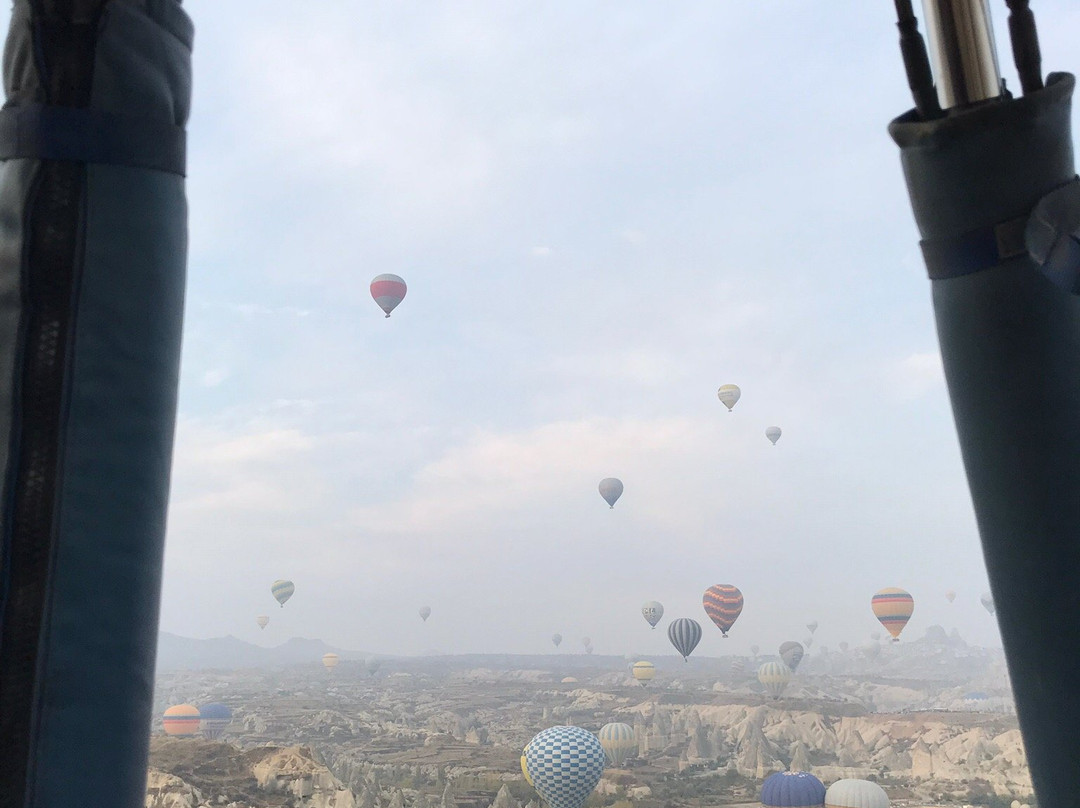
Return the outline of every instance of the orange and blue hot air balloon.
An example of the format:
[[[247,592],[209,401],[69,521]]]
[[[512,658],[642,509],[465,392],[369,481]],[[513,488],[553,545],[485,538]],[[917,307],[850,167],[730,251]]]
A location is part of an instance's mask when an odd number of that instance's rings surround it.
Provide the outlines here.
[[[893,638],[893,642],[899,642],[899,636],[913,614],[914,606],[913,597],[905,590],[893,587],[889,587],[881,590],[872,597],[872,610],[879,621]]]
[[[391,312],[400,304],[406,295],[407,289],[405,281],[399,276],[387,273],[378,275],[371,281],[370,288],[371,295],[375,301],[384,312],[386,319],[390,317]]]
[[[164,730],[168,735],[181,737],[194,735],[198,733],[200,728],[200,712],[198,708],[189,704],[182,704],[169,707],[164,713],[162,721]]]
[[[725,584],[718,584],[708,588],[705,592],[703,598],[704,609],[711,620],[722,631],[722,636],[726,638],[729,631],[741,613],[744,603],[744,599],[740,590],[736,586]]]

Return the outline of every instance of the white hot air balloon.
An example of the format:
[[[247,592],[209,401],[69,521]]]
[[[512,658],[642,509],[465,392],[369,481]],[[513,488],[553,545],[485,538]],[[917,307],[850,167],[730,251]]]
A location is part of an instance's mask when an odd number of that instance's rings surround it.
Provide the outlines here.
[[[256,617],[256,621],[260,629],[264,629],[268,624],[270,619],[269,616],[261,615]]]
[[[777,426],[768,426],[765,431],[765,435],[770,442],[775,446],[782,434],[781,428]]]
[[[419,615],[425,623],[430,616],[432,611],[430,606],[425,605],[421,607],[418,611]]]
[[[829,808],[890,808],[890,801],[885,791],[877,784],[867,780],[849,779],[835,781],[828,789],[825,796],[825,805]]]
[[[741,397],[741,390],[737,385],[731,384],[724,384],[718,390],[717,394],[719,399],[727,408],[730,413]]]

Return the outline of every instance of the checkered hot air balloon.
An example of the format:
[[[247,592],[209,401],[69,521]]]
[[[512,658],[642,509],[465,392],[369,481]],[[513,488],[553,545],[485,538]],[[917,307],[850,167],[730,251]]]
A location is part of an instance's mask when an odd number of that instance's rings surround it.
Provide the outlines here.
[[[906,591],[899,588],[891,587],[880,590],[872,597],[872,607],[873,613],[892,637],[894,642],[899,642],[899,636],[913,614],[914,604],[912,596]]]
[[[634,729],[626,723],[610,723],[603,726],[599,732],[598,737],[611,766],[618,768],[629,758],[637,754],[638,745]]]
[[[399,276],[387,273],[378,275],[371,281],[370,288],[371,295],[377,304],[385,312],[385,317],[389,318],[391,313],[402,301],[406,295],[407,289],[405,281]]]
[[[698,622],[689,618],[679,618],[671,622],[668,627],[668,638],[686,662],[688,657],[700,642],[702,635],[702,628]]]
[[[707,614],[712,621],[721,631],[724,638],[728,637],[727,633],[734,624],[743,610],[744,600],[742,593],[736,586],[725,584],[718,584],[708,588],[705,592],[703,598],[703,605]]]
[[[584,729],[572,726],[555,726],[538,733],[525,747],[525,771],[533,786],[550,808],[580,808],[592,792],[602,776],[606,759],[605,751],[596,736]]]

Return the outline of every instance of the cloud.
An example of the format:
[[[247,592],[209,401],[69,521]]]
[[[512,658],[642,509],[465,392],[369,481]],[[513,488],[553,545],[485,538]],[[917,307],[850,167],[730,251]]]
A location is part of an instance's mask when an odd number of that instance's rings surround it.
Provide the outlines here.
[[[205,387],[217,387],[230,376],[229,369],[223,368],[214,368],[205,372],[201,378],[201,384]]]

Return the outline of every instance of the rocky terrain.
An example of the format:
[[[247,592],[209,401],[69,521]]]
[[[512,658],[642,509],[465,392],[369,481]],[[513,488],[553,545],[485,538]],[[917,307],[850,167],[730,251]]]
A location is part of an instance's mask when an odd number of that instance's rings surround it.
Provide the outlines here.
[[[223,702],[233,707],[233,720],[222,742],[166,737],[155,727],[147,801],[148,808],[296,806],[326,808],[519,808],[539,799],[519,772],[520,749],[539,729],[568,722],[594,731],[614,720],[633,725],[639,752],[622,770],[608,772],[590,801],[591,808],[678,808],[754,802],[764,776],[786,768],[811,771],[827,783],[845,777],[874,778],[888,790],[895,806],[982,805],[1004,808],[1016,800],[1030,803],[1032,792],[1000,652],[970,648],[957,637],[932,629],[925,638],[903,646],[809,654],[782,699],[769,699],[751,674],[733,675],[730,659],[695,659],[688,665],[657,657],[658,678],[646,690],[632,682],[624,658],[571,655],[540,657],[450,657],[386,660],[376,677],[347,656],[331,674],[316,662],[225,670],[175,670],[158,675],[158,714],[169,704]],[[745,661],[748,672],[769,657]]]

